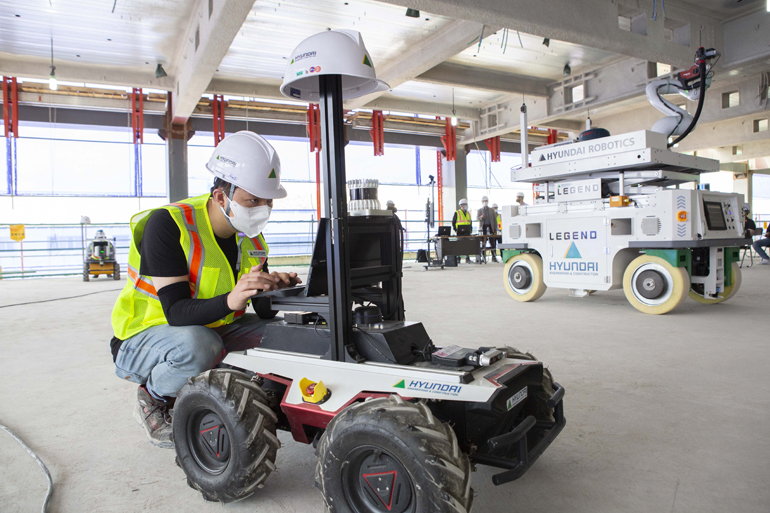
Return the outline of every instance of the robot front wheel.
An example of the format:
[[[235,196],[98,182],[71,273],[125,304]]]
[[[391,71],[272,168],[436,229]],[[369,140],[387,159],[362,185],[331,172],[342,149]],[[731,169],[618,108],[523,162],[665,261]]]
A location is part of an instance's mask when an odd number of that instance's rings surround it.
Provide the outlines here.
[[[664,259],[649,255],[642,255],[633,260],[625,270],[623,281],[623,288],[627,299],[636,309],[644,313],[656,315],[667,313],[682,304],[687,297],[691,287],[690,278],[686,268],[673,266]]]
[[[522,253],[512,257],[506,262],[503,279],[506,290],[511,297],[517,301],[526,302],[534,301],[540,298],[544,293],[547,287],[544,282],[543,277],[543,264],[542,259],[537,253]]]

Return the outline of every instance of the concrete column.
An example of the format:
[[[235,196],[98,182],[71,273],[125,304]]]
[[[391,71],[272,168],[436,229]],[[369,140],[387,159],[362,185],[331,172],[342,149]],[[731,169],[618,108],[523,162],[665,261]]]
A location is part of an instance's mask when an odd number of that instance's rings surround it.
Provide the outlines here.
[[[167,191],[169,203],[189,198],[188,187],[187,136],[186,124],[172,124],[166,139],[166,160],[167,182]]]
[[[442,156],[443,206],[443,212],[439,212],[439,218],[443,220],[451,221],[454,213],[458,208],[458,201],[463,198],[467,198],[467,182],[466,155],[464,150],[461,146],[457,152],[456,161],[448,162],[444,156]]]

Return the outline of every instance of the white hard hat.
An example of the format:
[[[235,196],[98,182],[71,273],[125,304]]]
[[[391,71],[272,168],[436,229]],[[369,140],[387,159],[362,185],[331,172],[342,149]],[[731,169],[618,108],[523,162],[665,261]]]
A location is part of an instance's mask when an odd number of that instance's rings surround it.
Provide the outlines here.
[[[459,205],[465,205],[463,204],[467,205],[468,203],[467,199],[464,198],[459,201]]]
[[[750,211],[750,206],[746,204],[744,204],[742,208],[743,211],[747,213],[751,212]]]
[[[517,192],[516,197],[519,198],[519,197],[523,198],[525,196],[523,192]]]
[[[332,30],[319,33],[307,38],[298,45],[291,55],[291,60],[285,71],[283,83],[280,90],[284,96],[310,102],[318,102],[320,97],[318,75],[342,75],[343,99],[350,99],[389,89],[388,84],[376,78],[373,64],[359,32],[352,30]]]
[[[393,206],[395,205],[393,201],[391,200],[387,200],[386,205],[388,207]]]
[[[262,137],[250,131],[243,130],[225,137],[215,149],[206,166],[209,171],[218,177],[262,199],[278,199],[287,197],[287,192],[281,184],[280,160],[274,148]]]
[[[482,202],[487,201],[488,203],[488,197],[486,196],[482,196],[481,200]]]
[[[492,208],[497,209],[498,207],[498,206],[495,202],[493,205],[492,203]]]

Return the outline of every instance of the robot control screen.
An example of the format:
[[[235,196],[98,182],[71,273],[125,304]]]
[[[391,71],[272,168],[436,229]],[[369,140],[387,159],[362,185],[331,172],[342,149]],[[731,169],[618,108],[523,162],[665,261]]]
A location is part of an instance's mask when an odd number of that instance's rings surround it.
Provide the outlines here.
[[[709,230],[727,230],[727,227],[721,203],[719,202],[714,202],[704,201],[704,209],[707,225]]]

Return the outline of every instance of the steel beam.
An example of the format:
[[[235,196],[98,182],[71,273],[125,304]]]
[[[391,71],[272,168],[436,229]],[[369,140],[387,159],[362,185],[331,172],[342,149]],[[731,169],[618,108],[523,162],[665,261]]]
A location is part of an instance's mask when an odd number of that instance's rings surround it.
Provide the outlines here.
[[[121,67],[92,64],[85,64],[62,60],[56,60],[56,76],[59,81],[67,81],[128,87],[136,87],[166,90],[174,90],[174,78],[170,76],[155,78],[154,69],[149,69],[134,67]],[[19,77],[48,80],[50,73],[51,59],[0,52],[0,74],[11,75]]]
[[[242,26],[253,6],[255,0],[219,0],[215,2],[207,0],[199,0],[188,23],[183,42],[177,53],[172,67],[176,78],[173,90],[175,97],[173,115],[173,123],[184,123],[193,112],[200,98],[207,89],[216,70]]]
[[[465,0],[381,0],[387,3],[418,9],[444,16],[486,24],[503,26],[510,29],[630,56],[647,61],[668,63],[683,68],[691,63],[694,50],[701,41],[703,46],[722,48],[722,20],[713,13],[686,3],[669,0],[666,4],[666,17],[662,16],[656,21],[650,20],[649,3],[631,0],[623,2],[600,0],[549,0],[547,9],[543,8],[543,0],[518,0],[514,2],[505,2],[498,0],[476,0],[472,2]],[[684,41],[690,46],[681,45],[666,33],[667,25],[671,28],[673,20],[690,26],[688,37]],[[640,27],[634,27],[635,32],[620,29],[619,15],[638,17]]]
[[[480,23],[459,18],[444,25],[416,44],[411,45],[397,57],[385,62],[375,63],[378,78],[386,82],[392,89],[420,75],[466,49],[473,44],[477,44],[482,33],[482,27],[485,36],[490,35],[499,30],[500,26],[494,22],[487,22],[485,27]],[[345,108],[350,109],[362,108],[385,93],[380,92],[345,102]]]
[[[538,97],[549,97],[548,85],[554,81],[535,78],[448,62],[444,62],[417,76],[414,80],[422,82],[481,90],[533,96]]]

